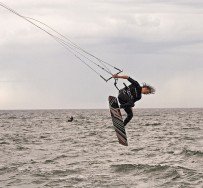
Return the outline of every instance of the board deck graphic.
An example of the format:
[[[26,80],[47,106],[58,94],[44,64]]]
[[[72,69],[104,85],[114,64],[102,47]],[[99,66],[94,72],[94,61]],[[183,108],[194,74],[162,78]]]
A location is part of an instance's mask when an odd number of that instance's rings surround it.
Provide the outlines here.
[[[127,137],[123,121],[120,109],[118,103],[117,98],[113,96],[109,96],[108,101],[109,99],[109,106],[112,119],[113,125],[115,129],[117,137],[118,137],[119,143],[125,146],[128,146]]]

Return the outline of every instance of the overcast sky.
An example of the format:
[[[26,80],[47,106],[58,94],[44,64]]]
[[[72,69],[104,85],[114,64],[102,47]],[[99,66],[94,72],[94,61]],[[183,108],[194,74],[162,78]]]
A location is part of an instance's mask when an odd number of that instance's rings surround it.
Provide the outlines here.
[[[145,82],[154,86],[157,91],[156,95],[145,96],[135,105],[139,108],[203,107],[203,0],[59,0],[0,0],[5,4],[26,16],[38,19],[55,28],[83,48],[110,63],[124,69],[124,74],[129,75],[140,83]],[[38,109],[61,108],[65,109],[80,108],[108,108],[108,95],[117,95],[117,91],[114,87],[112,82],[106,83],[93,72],[77,60],[74,56],[70,54],[49,36],[32,25],[1,7],[0,9],[0,109]]]

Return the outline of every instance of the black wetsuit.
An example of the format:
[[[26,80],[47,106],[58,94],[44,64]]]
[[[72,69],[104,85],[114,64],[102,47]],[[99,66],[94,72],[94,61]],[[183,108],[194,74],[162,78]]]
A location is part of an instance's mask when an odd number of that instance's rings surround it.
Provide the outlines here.
[[[121,105],[119,106],[124,109],[127,114],[127,116],[125,120],[124,121],[124,125],[128,125],[126,124],[132,119],[133,115],[132,107],[134,107],[134,103],[139,100],[140,100],[142,96],[141,92],[142,88],[138,82],[129,77],[128,80],[131,84],[127,87],[124,88],[119,91],[118,99]]]

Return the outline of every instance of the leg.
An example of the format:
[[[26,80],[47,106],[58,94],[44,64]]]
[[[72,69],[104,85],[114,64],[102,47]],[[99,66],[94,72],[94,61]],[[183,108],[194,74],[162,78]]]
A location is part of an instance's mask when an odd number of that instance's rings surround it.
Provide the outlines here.
[[[132,107],[126,107],[128,108],[124,108],[124,109],[127,114],[127,116],[125,120],[124,121],[124,126],[126,126],[128,122],[132,119],[133,115]]]

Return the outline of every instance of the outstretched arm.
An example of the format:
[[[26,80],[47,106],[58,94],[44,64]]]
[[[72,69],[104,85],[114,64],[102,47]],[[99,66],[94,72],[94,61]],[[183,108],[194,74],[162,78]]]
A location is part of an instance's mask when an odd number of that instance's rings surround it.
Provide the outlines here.
[[[127,80],[138,88],[140,88],[141,87],[138,82],[134,80],[130,77],[126,75],[118,75],[116,74],[111,77],[116,78],[118,78],[127,79]]]
[[[111,77],[116,78],[128,79],[130,77],[126,75],[118,75],[116,74]]]

